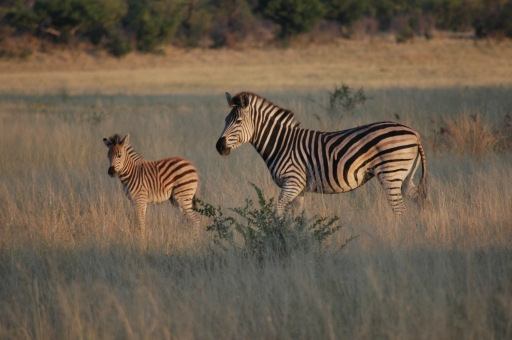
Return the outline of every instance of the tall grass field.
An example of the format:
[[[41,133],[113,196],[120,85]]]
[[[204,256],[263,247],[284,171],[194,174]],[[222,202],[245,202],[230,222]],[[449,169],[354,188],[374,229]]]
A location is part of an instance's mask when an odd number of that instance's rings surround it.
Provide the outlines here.
[[[252,182],[269,198],[280,194],[261,158],[251,145],[245,145],[222,158],[214,148],[229,112],[223,91],[253,90],[249,88],[221,89],[205,93],[157,95],[85,94],[0,94],[0,339],[512,339],[512,321],[512,88],[507,86],[450,86],[430,88],[407,87],[366,89],[367,101],[341,116],[329,116],[324,109],[330,102],[327,90],[267,90],[259,93],[278,105],[292,109],[303,127],[321,130],[337,130],[382,120],[398,121],[419,131],[426,154],[429,193],[432,204],[423,210],[406,200],[407,210],[401,220],[394,216],[378,182],[373,180],[353,192],[336,195],[305,194],[306,216],[339,217],[340,230],[325,240],[322,250],[260,261],[214,246],[214,234],[205,230],[211,221],[203,217],[197,230],[187,224],[177,209],[168,203],[148,206],[146,235],[139,234],[130,201],[124,196],[119,179],[107,176],[108,158],[102,139],[115,133],[130,134],[132,147],[149,160],[178,155],[192,160],[200,174],[199,198],[236,217],[229,208],[244,206],[246,199],[257,200]]]

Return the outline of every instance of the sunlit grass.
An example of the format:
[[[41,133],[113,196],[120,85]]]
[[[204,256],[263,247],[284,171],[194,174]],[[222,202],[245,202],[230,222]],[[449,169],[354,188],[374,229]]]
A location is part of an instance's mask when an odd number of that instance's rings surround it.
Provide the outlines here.
[[[243,206],[246,197],[256,198],[250,181],[262,189],[266,197],[276,197],[279,191],[260,157],[249,144],[241,147],[227,157],[220,157],[214,147],[228,112],[223,95],[153,96],[60,95],[50,96],[2,96],[0,107],[0,319],[0,338],[157,338],[180,339],[261,338],[265,339],[378,338],[497,338],[509,338],[512,334],[512,208],[512,159],[508,150],[488,150],[477,157],[471,152],[459,153],[442,143],[440,129],[444,121],[479,112],[482,120],[495,129],[512,108],[510,88],[469,88],[367,90],[368,102],[333,126],[317,104],[328,100],[324,92],[262,93],[277,104],[293,109],[304,127],[319,129],[341,129],[378,120],[398,120],[420,131],[426,151],[432,207],[424,212],[408,201],[406,215],[399,221],[393,214],[378,183],[372,181],[351,193],[336,195],[306,195],[307,215],[340,216],[341,230],[329,239],[324,254],[299,254],[286,261],[249,262],[233,253],[212,249],[212,236],[203,230],[196,234],[184,223],[178,210],[169,204],[148,207],[146,239],[137,232],[131,206],[122,191],[119,181],[107,175],[108,163],[102,137],[130,133],[134,148],[151,160],[174,155],[188,157],[200,172],[200,199],[225,208]],[[361,235],[340,252],[339,247],[352,235]]]

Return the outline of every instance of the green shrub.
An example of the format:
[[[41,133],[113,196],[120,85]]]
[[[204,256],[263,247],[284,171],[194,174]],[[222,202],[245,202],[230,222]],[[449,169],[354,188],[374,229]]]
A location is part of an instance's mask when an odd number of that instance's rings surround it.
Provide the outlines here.
[[[342,83],[340,87],[335,86],[335,90],[333,92],[329,92],[329,110],[334,113],[334,112],[339,111],[340,107],[344,112],[353,112],[357,105],[364,104],[367,99],[364,92],[364,88],[360,88],[352,95],[351,95],[354,91],[354,89],[343,83]]]
[[[244,207],[228,209],[237,214],[242,219],[242,223],[233,217],[224,215],[222,208],[196,200],[201,207],[195,210],[207,218],[213,223],[207,226],[206,230],[214,233],[214,244],[226,251],[231,250],[261,260],[269,258],[285,258],[295,253],[308,253],[314,251],[321,251],[324,243],[328,237],[339,231],[342,225],[334,225],[340,218],[334,217],[329,219],[316,216],[310,219],[306,218],[304,211],[298,216],[293,217],[287,208],[281,217],[276,214],[274,208],[274,199],[266,200],[260,189],[252,183],[257,193],[259,207],[254,207],[253,200],[247,199]],[[352,236],[340,247],[342,248],[358,236]],[[242,243],[236,240],[241,237]]]
[[[327,107],[310,98],[310,100],[324,109],[327,116],[328,116],[332,123],[339,123],[347,113],[353,114],[358,106],[364,104],[368,98],[366,96],[364,90],[362,87],[356,90],[343,83],[342,83],[340,87],[336,86],[333,92],[327,92],[329,96],[329,106]],[[321,121],[323,119],[320,115],[313,113],[316,118]]]

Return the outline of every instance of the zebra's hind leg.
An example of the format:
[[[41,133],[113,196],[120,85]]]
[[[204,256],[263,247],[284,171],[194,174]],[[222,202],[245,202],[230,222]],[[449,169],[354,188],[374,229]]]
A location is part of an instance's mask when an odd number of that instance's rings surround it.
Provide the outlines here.
[[[178,204],[180,211],[186,219],[196,227],[199,223],[199,217],[196,211],[193,210],[194,204],[193,200],[194,196],[190,196],[185,197],[181,196],[179,197],[175,197],[174,199]]]
[[[379,175],[378,179],[385,192],[387,199],[391,206],[393,211],[396,215],[400,217],[405,211],[405,206],[401,190],[403,181],[401,178],[396,178],[390,177],[383,175]]]
[[[192,223],[195,228],[199,225],[199,216],[197,212],[193,210],[194,206],[194,199],[197,188],[197,180],[198,179],[183,183],[178,183],[173,189],[170,199],[171,203],[177,203],[181,212],[188,221]]]

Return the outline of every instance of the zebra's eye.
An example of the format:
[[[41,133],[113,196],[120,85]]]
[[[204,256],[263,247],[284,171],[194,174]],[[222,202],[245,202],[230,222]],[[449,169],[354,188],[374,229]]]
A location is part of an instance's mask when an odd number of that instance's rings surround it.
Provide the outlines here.
[[[241,123],[242,121],[241,117],[240,119],[239,117],[236,121],[236,123]]]

